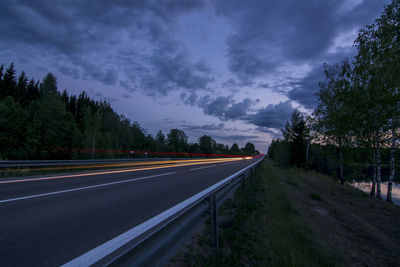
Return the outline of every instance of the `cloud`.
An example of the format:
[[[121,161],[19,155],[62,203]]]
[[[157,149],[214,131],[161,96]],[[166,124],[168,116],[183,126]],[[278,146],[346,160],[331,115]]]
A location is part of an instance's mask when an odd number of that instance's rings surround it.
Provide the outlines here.
[[[213,136],[215,139],[222,140],[237,142],[249,141],[252,139],[256,139],[260,137],[256,135],[215,135]]]
[[[296,64],[319,61],[326,56],[336,37],[339,33],[349,29],[359,28],[373,22],[373,18],[378,17],[383,4],[381,1],[368,0],[356,2],[345,0],[319,1],[312,0],[296,1],[287,0],[277,1],[267,1],[259,0],[248,2],[237,0],[214,1],[217,14],[228,19],[234,27],[236,31],[227,39],[229,68],[243,83],[252,84],[253,80],[275,71],[288,62]]]
[[[198,101],[198,105],[203,108],[203,112],[207,115],[215,116],[223,120],[235,120],[244,118],[247,114],[251,107],[255,102],[249,98],[244,98],[241,102],[237,102],[234,100],[232,95],[226,96],[219,96],[213,99],[207,94]]]
[[[0,8],[2,15],[0,22],[0,50],[10,49],[9,44],[13,44],[13,48],[17,54],[30,49],[30,54],[40,55],[45,62],[52,63],[59,66],[59,71],[76,79],[82,78],[98,81],[106,85],[112,86],[118,83],[129,91],[140,89],[151,95],[159,94],[165,95],[172,90],[184,90],[191,91],[207,89],[209,83],[213,81],[213,75],[211,70],[204,61],[191,62],[184,47],[171,36],[170,32],[174,30],[174,21],[180,15],[204,7],[204,1],[200,0],[179,1],[175,0],[140,1],[113,1],[101,0],[92,2],[82,1],[16,1],[6,0],[0,2]]]
[[[260,109],[255,113],[247,116],[245,119],[248,122],[260,127],[278,129],[282,128],[286,122],[289,120],[292,113],[294,109],[290,103],[290,100],[285,102],[280,102],[279,104],[273,105],[271,104],[264,108]]]
[[[204,131],[219,131],[223,129],[225,124],[221,123],[217,125],[215,124],[195,125],[187,124],[182,124],[183,130],[193,131],[197,130]]]
[[[149,69],[141,75],[141,86],[143,86],[149,90],[158,92],[165,96],[170,91],[180,89],[192,92],[198,90],[206,90],[209,83],[213,81],[212,73],[209,68],[206,67],[204,63],[198,62],[194,64],[189,63],[186,55],[182,50],[176,53],[172,53],[168,50],[163,50],[159,48],[155,51],[152,54],[148,59],[150,64]]]
[[[65,75],[73,77],[75,79],[81,78],[80,77],[80,72],[77,68],[73,67],[65,66],[60,66],[58,69],[61,73],[65,74]]]
[[[291,85],[293,89],[287,93],[288,98],[292,100],[297,102],[306,108],[310,109],[314,109],[317,104],[317,99],[315,95],[319,90],[319,82],[324,79],[324,75],[322,66],[318,66],[311,71],[308,75],[301,80],[297,82],[292,82]]]
[[[194,106],[196,103],[198,99],[198,95],[196,93],[192,92],[189,94],[186,92],[182,92],[180,96],[181,100],[187,105]]]

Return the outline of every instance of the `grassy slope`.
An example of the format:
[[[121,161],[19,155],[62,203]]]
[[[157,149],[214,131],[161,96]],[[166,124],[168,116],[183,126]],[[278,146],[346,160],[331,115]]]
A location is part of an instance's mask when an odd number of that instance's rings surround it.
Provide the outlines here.
[[[282,170],[267,160],[258,171],[255,182],[250,180],[244,193],[238,190],[233,200],[229,200],[220,210],[220,249],[216,250],[209,245],[209,226],[195,236],[168,265],[174,266],[191,265],[195,266],[214,265],[226,266],[230,265],[275,266],[398,266],[397,258],[400,253],[400,208],[375,199],[371,199],[365,194],[353,188],[339,185],[329,178],[315,173],[296,170]]]

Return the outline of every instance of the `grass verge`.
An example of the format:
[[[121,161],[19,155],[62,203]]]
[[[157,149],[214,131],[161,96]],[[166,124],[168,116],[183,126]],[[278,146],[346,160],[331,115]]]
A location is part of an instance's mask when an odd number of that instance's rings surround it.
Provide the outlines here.
[[[284,179],[273,170],[270,163],[264,162],[256,173],[255,180],[247,180],[245,193],[238,189],[233,200],[228,201],[219,209],[220,223],[220,248],[216,249],[210,246],[209,225],[189,243],[185,245],[179,254],[169,262],[168,266],[236,266],[240,265],[259,266],[335,266],[335,261],[330,260],[312,239],[312,230],[302,223],[300,214],[288,198],[282,186]],[[296,181],[287,183],[295,190],[301,188]]]
[[[339,184],[330,177],[313,172],[294,169],[283,170],[267,159],[257,171],[255,180],[248,180],[245,193],[238,189],[233,199],[226,202],[219,210],[220,248],[216,249],[210,246],[210,234],[209,225],[193,237],[167,265],[172,266],[366,266],[399,266],[398,255],[400,255],[400,207],[389,204],[384,201],[368,197],[368,195],[352,187]]]

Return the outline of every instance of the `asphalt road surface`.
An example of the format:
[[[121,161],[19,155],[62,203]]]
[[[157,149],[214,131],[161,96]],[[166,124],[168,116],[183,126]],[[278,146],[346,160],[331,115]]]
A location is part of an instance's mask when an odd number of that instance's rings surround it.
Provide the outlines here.
[[[213,162],[198,161],[177,163],[176,165],[139,167],[128,169],[112,171],[95,171],[91,173],[10,179],[4,178],[0,179],[0,266],[57,266],[65,263],[121,234],[238,171],[259,159],[222,162]]]

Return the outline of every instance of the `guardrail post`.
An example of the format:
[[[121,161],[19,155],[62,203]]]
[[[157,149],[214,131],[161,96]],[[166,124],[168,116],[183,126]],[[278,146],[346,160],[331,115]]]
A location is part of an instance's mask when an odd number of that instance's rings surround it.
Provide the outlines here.
[[[218,219],[216,201],[216,197],[214,193],[210,198],[209,205],[210,203],[210,211],[211,219],[210,217],[211,223],[211,242],[213,246],[217,248],[219,247],[218,234]]]
[[[242,177],[242,190],[244,193],[245,189],[245,177],[246,179],[245,174],[243,174]]]

